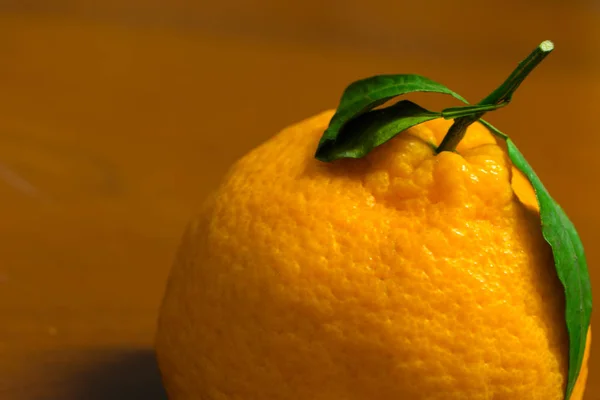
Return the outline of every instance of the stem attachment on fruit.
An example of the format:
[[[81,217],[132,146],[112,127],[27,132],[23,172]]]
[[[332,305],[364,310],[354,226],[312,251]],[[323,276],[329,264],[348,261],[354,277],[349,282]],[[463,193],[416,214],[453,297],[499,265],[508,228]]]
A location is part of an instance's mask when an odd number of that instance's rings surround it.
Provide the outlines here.
[[[520,85],[533,69],[555,48],[551,41],[547,40],[539,45],[527,58],[523,60],[505,81],[502,85],[501,85],[489,95],[478,103],[481,105],[496,105],[510,102],[513,94]],[[466,133],[468,126],[480,119],[486,112],[482,112],[476,114],[455,119],[453,124],[437,149],[437,153],[444,151],[454,151]]]

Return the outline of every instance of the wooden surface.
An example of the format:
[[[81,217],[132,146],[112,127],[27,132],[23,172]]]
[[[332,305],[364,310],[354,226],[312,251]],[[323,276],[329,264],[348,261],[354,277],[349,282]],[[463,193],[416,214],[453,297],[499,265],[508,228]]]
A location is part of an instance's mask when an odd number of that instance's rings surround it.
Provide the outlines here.
[[[515,140],[556,198],[561,202],[578,227],[587,250],[594,287],[600,287],[600,263],[598,189],[600,127],[600,3],[591,1],[418,2],[376,1],[367,6],[342,0],[293,2],[240,0],[232,2],[152,1],[5,0],[0,2],[0,323],[0,399],[40,399],[164,399],[152,352],[155,319],[164,284],[182,229],[208,191],[236,158],[290,123],[334,106],[348,81],[379,73],[417,72],[441,81],[475,101],[499,84],[521,58],[543,39],[554,39],[557,49],[519,90],[511,106],[489,117]],[[600,399],[600,353],[593,350],[587,400]],[[437,96],[423,96],[426,105],[455,104]]]

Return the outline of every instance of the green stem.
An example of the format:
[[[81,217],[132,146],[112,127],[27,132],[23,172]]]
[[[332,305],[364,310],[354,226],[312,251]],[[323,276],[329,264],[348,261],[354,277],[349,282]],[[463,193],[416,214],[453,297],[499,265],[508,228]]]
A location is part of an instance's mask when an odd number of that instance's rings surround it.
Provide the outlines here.
[[[541,43],[527,58],[523,60],[505,81],[505,82],[477,104],[481,105],[497,105],[510,102],[515,91],[534,68],[553,50],[554,46],[552,42],[547,40]],[[456,147],[466,133],[468,126],[475,122],[483,116],[486,112],[482,112],[474,115],[461,117],[456,119],[441,143],[437,149],[437,153],[444,151],[454,151]]]

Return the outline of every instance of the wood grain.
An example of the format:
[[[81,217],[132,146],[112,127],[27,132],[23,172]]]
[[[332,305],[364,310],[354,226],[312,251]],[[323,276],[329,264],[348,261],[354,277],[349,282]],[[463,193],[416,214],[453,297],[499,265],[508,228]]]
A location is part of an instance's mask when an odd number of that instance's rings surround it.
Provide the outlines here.
[[[506,1],[495,5],[474,1],[405,3],[389,0],[372,1],[369,7],[355,1],[327,1],[281,2],[277,0],[221,2],[114,0],[102,2],[73,0],[33,1],[6,0],[0,3],[0,246],[0,398],[10,400],[33,399],[164,399],[152,353],[155,318],[170,264],[185,223],[235,159],[287,125],[337,104],[341,91],[349,81],[376,73],[417,72],[442,81],[474,101],[489,93],[540,40],[553,39],[558,49],[522,86],[510,107],[496,113],[490,119],[511,135],[577,225],[586,246],[594,286],[600,286],[598,236],[597,178],[600,162],[597,156],[600,96],[600,6],[590,1]],[[593,350],[587,400],[600,399],[600,360]],[[424,103],[435,107],[452,101],[434,96],[423,97]]]

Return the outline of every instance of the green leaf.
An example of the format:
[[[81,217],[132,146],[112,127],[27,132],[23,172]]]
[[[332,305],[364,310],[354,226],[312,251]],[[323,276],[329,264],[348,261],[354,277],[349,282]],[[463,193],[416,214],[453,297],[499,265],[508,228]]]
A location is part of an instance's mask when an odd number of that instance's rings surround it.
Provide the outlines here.
[[[583,245],[573,224],[560,206],[553,199],[529,164],[510,138],[494,128],[493,129],[505,137],[509,156],[512,162],[528,179],[534,188],[539,205],[543,236],[552,248],[557,274],[564,288],[566,301],[565,318],[570,341],[569,356],[569,367],[565,399],[569,399],[580,372],[585,351],[588,328],[590,324],[592,307],[592,297],[590,279]]]
[[[338,144],[339,137],[345,126],[354,119],[361,116],[397,96],[415,92],[432,92],[450,95],[466,104],[469,104],[467,100],[444,85],[422,76],[413,74],[400,74],[398,75],[379,75],[357,81],[349,85],[344,92],[337,109],[319,143],[315,157],[320,160],[326,162],[345,157],[354,158],[362,157],[375,147],[388,141],[393,135],[385,140],[374,140],[362,146],[357,142],[358,137],[365,139],[366,135],[361,136],[353,134],[352,142],[355,150],[350,149],[350,143],[345,139]],[[502,107],[509,103],[504,101],[496,105],[470,105],[463,107],[454,107],[443,110],[437,117],[443,116],[448,119],[471,115],[480,112],[490,111]],[[398,119],[402,117],[397,109],[390,115],[398,115]],[[344,146],[339,152],[334,148],[338,146]],[[406,129],[416,124],[408,124]],[[490,125],[482,119],[481,123]],[[379,137],[384,137],[382,132]],[[420,121],[424,122],[432,118]],[[357,149],[363,147],[362,151]]]
[[[482,119],[480,119],[479,122],[480,122],[489,129],[495,135],[501,138],[501,139],[508,140],[508,136],[502,132],[498,129],[488,122]]]
[[[506,101],[498,104],[480,104],[464,106],[447,108],[443,110],[441,114],[444,119],[453,119],[472,116],[476,114],[483,113],[501,108],[509,104],[510,102]]]
[[[401,132],[415,125],[440,117],[440,113],[429,111],[405,99],[387,108],[369,111],[355,118],[345,125],[337,136],[335,142],[327,142],[317,150],[316,158],[322,161],[329,162],[341,158],[361,158],[374,148],[386,142]]]
[[[420,75],[408,74],[398,75],[379,75],[357,81],[349,85],[344,92],[335,114],[331,120],[329,126],[322,136],[317,151],[317,155],[321,148],[335,142],[342,128],[351,120],[377,107],[397,96],[415,92],[434,92],[450,95],[468,104],[464,98],[445,86]]]

